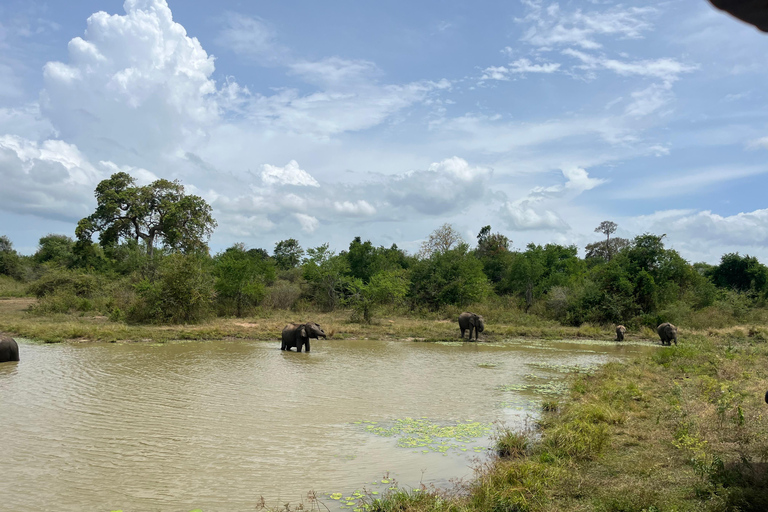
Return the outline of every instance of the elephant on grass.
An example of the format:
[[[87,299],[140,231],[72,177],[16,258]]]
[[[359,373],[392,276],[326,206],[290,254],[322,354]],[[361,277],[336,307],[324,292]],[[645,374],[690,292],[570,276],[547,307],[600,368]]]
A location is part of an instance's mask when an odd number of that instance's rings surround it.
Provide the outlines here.
[[[19,355],[19,350],[17,342],[12,338],[8,336],[0,334],[0,363],[20,360]]]
[[[677,345],[678,338],[678,334],[677,327],[670,323],[666,322],[659,325],[657,329],[657,332],[660,337],[662,345],[671,345],[672,341]]]
[[[626,331],[626,327],[622,325],[618,325],[616,328],[616,341],[623,341]]]
[[[320,337],[327,339],[326,335],[323,329],[316,323],[312,322],[308,322],[304,324],[293,323],[285,326],[282,332],[282,339],[281,350],[289,350],[295,346],[297,352],[301,352],[303,346],[306,346],[306,352],[310,352],[310,344],[309,339],[314,338],[316,339]]]
[[[478,340],[478,333],[484,331],[484,320],[482,316],[469,312],[464,312],[460,314],[458,320],[461,333],[461,338],[463,339],[465,330],[469,329],[469,336],[468,338],[471,342],[473,329],[475,333],[475,340]]]

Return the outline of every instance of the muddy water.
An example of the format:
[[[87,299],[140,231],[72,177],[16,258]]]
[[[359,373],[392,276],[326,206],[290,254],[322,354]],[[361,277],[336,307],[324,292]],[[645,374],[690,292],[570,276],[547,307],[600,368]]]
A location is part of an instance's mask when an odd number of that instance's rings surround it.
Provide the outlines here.
[[[384,476],[410,487],[420,482],[444,485],[449,479],[472,477],[471,463],[491,444],[484,426],[496,421],[519,426],[547,393],[557,392],[557,383],[565,377],[564,366],[595,366],[643,348],[609,343],[580,344],[524,341],[498,344],[445,344],[350,340],[313,341],[312,353],[281,352],[278,343],[225,341],[200,343],[43,345],[21,342],[22,362],[0,364],[0,470],[8,490],[0,499],[0,510],[17,511],[126,511],[253,510],[263,495],[268,504],[306,501],[306,492],[313,489],[332,506],[339,504],[322,493],[352,494],[356,489],[383,492],[388,485],[381,482]],[[408,416],[443,427],[479,421],[463,439],[433,439],[403,447],[402,437],[376,435],[375,429],[387,429]]]

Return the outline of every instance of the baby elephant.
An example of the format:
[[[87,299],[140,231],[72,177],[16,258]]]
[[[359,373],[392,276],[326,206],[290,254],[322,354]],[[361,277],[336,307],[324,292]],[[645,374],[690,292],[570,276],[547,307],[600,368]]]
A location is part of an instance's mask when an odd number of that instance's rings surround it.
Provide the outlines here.
[[[662,345],[671,345],[672,341],[677,345],[678,336],[677,327],[670,323],[666,322],[659,325],[657,329],[658,334],[660,337]]]
[[[12,338],[8,336],[0,334],[0,363],[20,360],[19,355],[19,349],[16,341]]]
[[[616,328],[616,341],[623,341],[626,330],[626,327],[622,325],[618,325]]]
[[[478,333],[484,331],[484,320],[482,316],[469,312],[463,312],[458,319],[459,325],[461,332],[461,338],[463,339],[465,330],[469,329],[469,335],[468,339],[472,341],[472,333],[474,328],[476,341],[478,338]]]

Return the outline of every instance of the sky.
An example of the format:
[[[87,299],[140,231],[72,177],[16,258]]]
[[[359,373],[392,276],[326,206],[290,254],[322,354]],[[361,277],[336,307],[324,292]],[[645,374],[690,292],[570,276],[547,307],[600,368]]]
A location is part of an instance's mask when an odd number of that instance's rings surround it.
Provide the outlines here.
[[[532,243],[575,244],[581,248],[603,237],[593,231],[603,219],[619,224],[615,236],[630,238],[643,233],[665,234],[664,242],[690,261],[718,262],[722,254],[736,252],[768,259],[768,36],[711,7],[706,0],[457,1],[445,0],[366,2],[355,1],[133,0],[68,1],[0,0],[0,229],[21,253],[34,253],[39,238],[53,232],[72,236],[78,220],[94,212],[96,184],[117,171],[129,172],[142,186],[158,178],[177,180],[210,203],[218,225],[210,241],[213,253],[239,242],[272,251],[277,241],[296,237],[304,248],[328,242],[335,251],[345,250],[355,236],[415,253],[427,235],[447,221],[472,244],[485,224],[509,237],[515,250]]]

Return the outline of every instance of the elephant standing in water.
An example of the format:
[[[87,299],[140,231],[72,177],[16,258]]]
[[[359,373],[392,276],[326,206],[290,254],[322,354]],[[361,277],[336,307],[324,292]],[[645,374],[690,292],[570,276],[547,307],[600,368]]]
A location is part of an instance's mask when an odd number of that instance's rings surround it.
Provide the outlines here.
[[[295,346],[297,352],[301,352],[303,346],[306,346],[306,352],[310,352],[310,344],[309,339],[314,338],[316,339],[320,337],[327,339],[325,332],[317,323],[311,322],[300,324],[295,323],[286,325],[282,332],[282,339],[281,350],[289,350]]]
[[[624,336],[626,332],[626,327],[622,325],[618,325],[616,328],[616,341],[622,341],[624,340]]]
[[[670,323],[666,322],[658,325],[657,331],[660,337],[662,345],[671,345],[672,341],[677,345],[678,336],[677,327]]]
[[[0,363],[20,360],[19,355],[19,350],[17,342],[12,338],[8,336],[4,335],[0,335]]]
[[[463,339],[465,330],[469,329],[469,336],[468,338],[471,342],[473,329],[475,333],[475,340],[478,340],[478,333],[484,331],[484,320],[482,316],[469,312],[462,312],[459,317],[458,320],[461,331],[461,338]]]

